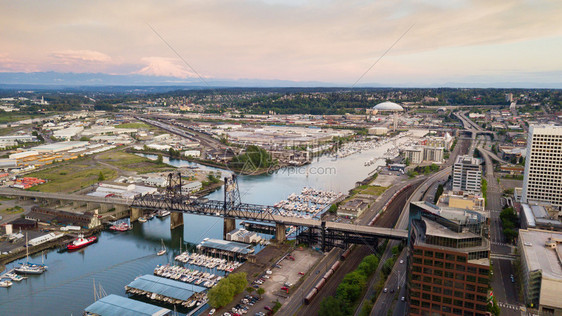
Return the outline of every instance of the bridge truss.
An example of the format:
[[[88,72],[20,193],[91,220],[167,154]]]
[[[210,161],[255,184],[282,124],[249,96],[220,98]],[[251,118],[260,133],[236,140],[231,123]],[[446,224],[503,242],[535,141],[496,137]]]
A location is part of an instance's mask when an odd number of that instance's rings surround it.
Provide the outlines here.
[[[224,201],[196,197],[182,191],[181,173],[170,173],[168,177],[168,183],[164,192],[160,194],[150,194],[135,197],[131,206],[144,209],[157,210],[167,210],[173,212],[178,212],[255,221],[279,224],[283,227],[287,225],[297,226],[296,236],[299,243],[314,244],[320,244],[323,250],[333,247],[347,248],[351,244],[363,244],[376,245],[380,238],[404,239],[403,236],[391,236],[369,232],[355,231],[326,227],[326,222],[318,220],[300,220],[293,217],[282,216],[279,208],[272,206],[242,203],[240,197],[236,175],[225,177]]]

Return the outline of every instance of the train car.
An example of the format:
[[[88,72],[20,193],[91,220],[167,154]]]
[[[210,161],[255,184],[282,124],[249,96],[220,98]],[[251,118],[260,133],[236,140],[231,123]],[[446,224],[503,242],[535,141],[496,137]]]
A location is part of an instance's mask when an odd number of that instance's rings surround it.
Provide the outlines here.
[[[341,259],[342,261],[346,259],[349,255],[352,249],[353,249],[353,245],[349,247],[348,246],[347,250],[344,251],[340,257],[340,261]]]
[[[305,298],[304,301],[305,305],[307,305],[311,302],[318,292],[319,291],[315,288],[313,288]]]
[[[331,267],[331,271],[332,269],[334,273],[339,267],[340,267],[341,263],[342,262],[338,261]]]

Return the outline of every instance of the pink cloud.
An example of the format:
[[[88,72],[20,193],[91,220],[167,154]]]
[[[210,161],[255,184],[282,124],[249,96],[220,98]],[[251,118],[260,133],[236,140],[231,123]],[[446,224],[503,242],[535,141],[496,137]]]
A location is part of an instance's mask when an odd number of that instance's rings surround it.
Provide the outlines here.
[[[51,56],[57,59],[57,61],[63,64],[88,63],[106,63],[111,61],[111,57],[103,53],[97,51],[89,50],[64,50],[51,53]]]

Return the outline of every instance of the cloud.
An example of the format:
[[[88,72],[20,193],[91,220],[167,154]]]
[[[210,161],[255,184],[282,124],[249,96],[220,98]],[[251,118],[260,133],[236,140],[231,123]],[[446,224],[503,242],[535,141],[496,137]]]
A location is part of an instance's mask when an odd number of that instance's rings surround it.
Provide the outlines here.
[[[111,57],[103,53],[97,51],[89,50],[64,50],[60,51],[56,51],[50,54],[58,61],[63,64],[88,63],[107,63],[112,61]]]
[[[0,15],[0,48],[16,61],[0,62],[0,69],[20,70],[33,65],[42,70],[83,72],[90,71],[125,74],[133,72],[151,75],[165,75],[183,78],[194,76],[178,59],[146,56],[173,56],[169,48],[148,27],[147,22],[199,72],[215,78],[246,78],[331,81],[353,83],[411,24],[415,25],[361,82],[368,82],[389,76],[411,80],[413,76],[425,77],[471,75],[487,69],[562,70],[562,59],[555,56],[562,46],[562,1],[544,0],[379,0],[375,1],[355,0],[233,0],[229,1],[209,0],[180,1],[176,0],[118,1],[100,0],[96,2],[63,0],[57,2],[0,0],[4,5]],[[81,50],[85,47],[96,50]]]
[[[185,65],[181,63],[181,61],[172,58],[158,57],[145,57],[140,60],[146,63],[146,66],[139,70],[133,73],[138,74],[152,76],[164,76],[180,78],[196,78],[197,75],[187,70]]]
[[[11,58],[8,54],[4,53],[0,53],[0,71],[13,72],[34,72],[39,70],[37,66],[33,64],[24,62]]]

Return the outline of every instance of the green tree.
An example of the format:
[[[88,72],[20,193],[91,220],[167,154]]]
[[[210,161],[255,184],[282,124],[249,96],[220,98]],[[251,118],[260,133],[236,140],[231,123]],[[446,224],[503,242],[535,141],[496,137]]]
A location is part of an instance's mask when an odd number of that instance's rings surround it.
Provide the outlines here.
[[[233,300],[235,293],[234,288],[226,279],[222,279],[217,285],[209,290],[207,295],[209,300],[209,304],[214,308],[218,308],[224,306],[228,304]]]
[[[436,204],[439,200],[439,199],[442,194],[444,190],[443,184],[442,186],[441,183],[438,187],[434,197],[434,203]]]
[[[98,176],[98,181],[100,182],[105,180],[105,178],[102,171],[101,170]]]
[[[244,272],[237,272],[239,273],[234,273],[230,275],[229,276],[229,281],[234,285],[235,293],[241,293],[245,289],[248,284],[247,279],[247,274]]]
[[[255,291],[255,288],[254,288],[250,286],[251,287],[247,287],[246,290],[249,294],[250,294]]]
[[[331,296],[325,298],[321,303],[320,309],[317,315],[336,316],[344,316],[349,315],[348,311],[348,307],[346,303],[335,297]]]
[[[492,302],[491,301],[488,305],[488,311],[492,313],[492,315],[497,316],[501,315],[500,314],[500,309],[497,303],[497,301],[495,297],[493,297]]]
[[[163,158],[162,154],[158,154],[156,161],[157,164],[162,164],[163,162]]]
[[[264,289],[260,287],[260,289],[259,287],[256,292],[261,298],[264,293],[265,295],[265,289]]]

